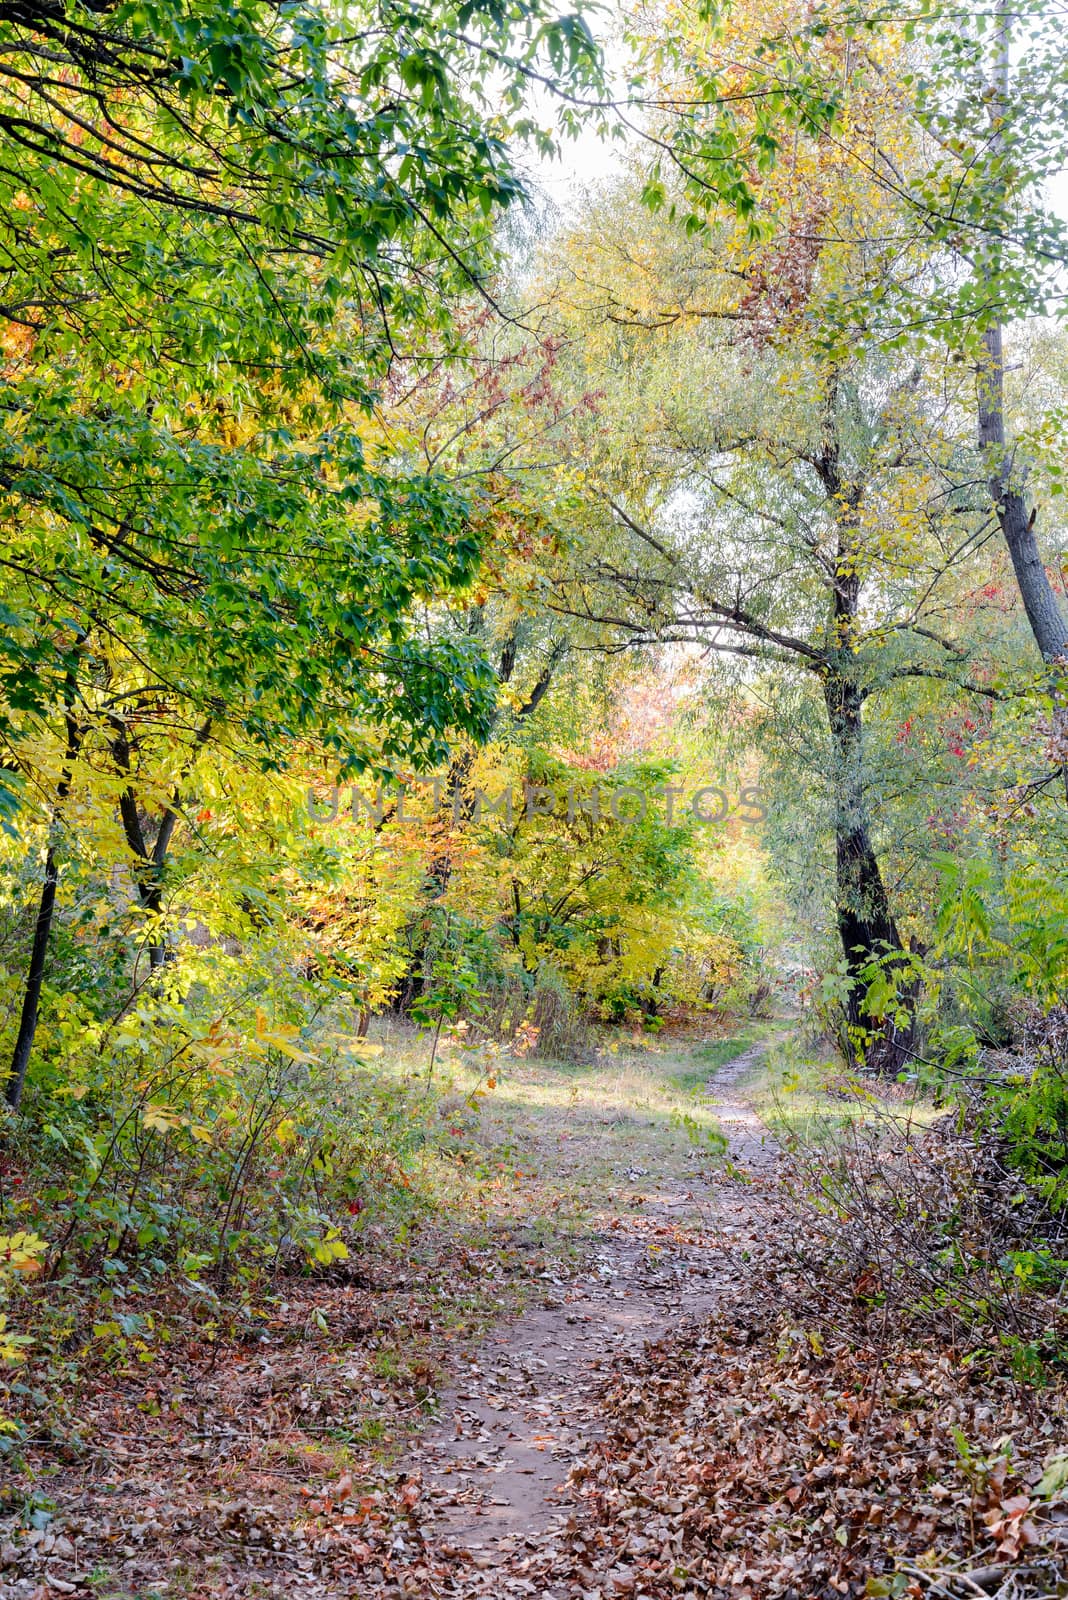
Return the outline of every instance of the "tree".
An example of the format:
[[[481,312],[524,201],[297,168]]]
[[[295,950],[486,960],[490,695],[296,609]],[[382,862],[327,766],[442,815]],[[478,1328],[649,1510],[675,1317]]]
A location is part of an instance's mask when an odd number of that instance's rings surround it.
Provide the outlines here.
[[[434,630],[426,615],[471,581],[478,562],[477,486],[463,489],[365,442],[376,396],[392,367],[456,345],[449,313],[491,268],[495,214],[523,192],[505,136],[549,138],[516,112],[529,74],[544,60],[581,82],[596,75],[595,51],[582,24],[532,6],[417,9],[387,5],[298,12],[254,2],[238,8],[61,5],[0,15],[0,196],[4,200],[0,264],[8,359],[0,384],[0,487],[7,538],[0,704],[6,821],[55,764],[34,755],[65,740],[83,764],[109,758],[140,899],[154,916],[176,807],[165,803],[150,841],[136,791],[146,738],[235,740],[278,769],[298,739],[319,741],[345,771],[404,758],[432,762],[444,752],[450,728],[483,729],[492,699],[491,675],[471,640]],[[10,1098],[17,1104],[33,1028],[57,870],[50,844]],[[71,788],[61,777],[49,794],[56,846]]]
[[[290,607],[296,587],[280,544],[256,568],[249,533],[332,512],[366,524],[381,504],[380,539],[408,516],[454,540],[458,498],[424,470],[410,485],[367,468],[359,422],[392,364],[427,352],[446,329],[459,286],[468,291],[491,266],[493,214],[522,191],[502,139],[510,124],[487,111],[488,79],[513,109],[530,67],[544,54],[581,79],[595,71],[590,41],[579,23],[532,8],[417,12],[389,7],[291,18],[271,5],[251,4],[223,17],[213,7],[98,10],[74,5],[1,19],[9,112],[0,129],[11,155],[0,176],[5,223],[4,310],[13,347],[0,398],[7,421],[0,479],[22,546],[8,568],[40,595],[28,615],[75,609],[90,592],[136,617],[164,645],[192,603],[203,611],[202,657],[230,657],[221,675],[246,677],[250,661],[279,644],[261,599],[277,580]],[[57,704],[71,653],[42,629],[20,636],[25,609],[12,605],[4,700],[26,712]],[[249,599],[264,631],[239,640],[232,616]],[[301,685],[286,714],[325,696],[321,679]],[[57,525],[78,545],[53,556]],[[468,547],[457,561],[460,582],[471,569]]]
[[[1043,0],[963,20],[955,8],[869,8],[833,0],[818,7],[789,10],[770,29],[762,12],[739,2],[714,22],[685,14],[680,30],[637,37],[638,57],[658,73],[663,90],[650,130],[657,151],[645,194],[652,205],[664,204],[663,167],[669,164],[678,180],[671,194],[692,229],[729,210],[743,219],[753,239],[778,242],[780,253],[844,259],[837,293],[809,309],[812,338],[829,348],[900,348],[935,343],[971,365],[976,375],[977,439],[990,495],[1036,645],[1045,664],[1054,723],[1050,753],[1068,785],[1067,623],[1040,549],[1037,504],[1028,501],[1027,466],[1006,422],[1004,324],[1064,306],[1063,265],[1068,253],[1068,226],[1044,203],[1043,184],[1064,169],[1068,154],[1061,10]],[[866,208],[826,210],[806,203],[805,171],[829,163],[848,173],[860,192],[878,191],[885,228],[875,239],[863,225]],[[856,274],[847,264],[859,244],[877,270]]]
[[[849,1021],[860,1028],[872,964],[884,958],[905,983],[912,967],[879,865],[873,809],[876,799],[864,727],[867,704],[891,685],[915,678],[951,683],[983,700],[1002,692],[970,671],[975,647],[952,620],[955,591],[991,535],[957,428],[959,398],[938,394],[937,370],[900,360],[813,355],[803,320],[777,315],[774,343],[767,336],[766,310],[755,295],[740,306],[731,246],[661,221],[629,250],[635,214],[618,191],[605,199],[567,251],[573,270],[567,326],[587,329],[585,382],[593,345],[606,398],[589,440],[590,519],[557,582],[556,604],[619,648],[686,645],[809,683],[822,701],[827,741],[825,780],[833,811],[836,919],[847,971]],[[879,1046],[889,1066],[909,1047],[908,1030]]]
[[[978,366],[978,442],[988,468],[990,493],[1036,645],[1048,669],[1048,684],[1053,716],[1052,755],[1059,764],[1068,800],[1068,621],[1061,609],[1040,552],[1036,530],[1037,504],[1027,505],[1026,468],[1009,446],[1005,419],[1004,334],[1000,315],[982,327],[983,357]],[[1037,175],[1034,166],[1021,172],[1016,134],[1024,130],[1012,126],[1009,103],[1011,12],[1000,2],[996,14],[989,139],[990,171],[986,187],[1003,208],[1011,190],[1034,185]],[[986,265],[993,292],[1002,273],[1001,248],[996,238],[992,248],[979,254],[976,264],[981,272]]]
[[[388,353],[391,316],[405,320],[482,269],[488,221],[523,192],[506,140],[535,135],[545,148],[551,136],[522,113],[525,86],[536,69],[552,67],[567,87],[598,81],[596,49],[581,19],[534,5],[354,3],[340,9],[249,0],[239,6],[125,3],[103,7],[58,0],[35,8],[9,6],[0,19],[0,137],[10,155],[3,172],[7,315],[33,333],[64,319],[85,338],[105,343],[118,296],[130,322],[141,313],[156,332],[202,339],[226,331],[240,360],[243,309],[255,303],[259,315],[246,331],[256,341],[264,321],[288,348],[307,340],[307,358],[337,305],[355,296],[361,315],[355,340],[361,361]]]

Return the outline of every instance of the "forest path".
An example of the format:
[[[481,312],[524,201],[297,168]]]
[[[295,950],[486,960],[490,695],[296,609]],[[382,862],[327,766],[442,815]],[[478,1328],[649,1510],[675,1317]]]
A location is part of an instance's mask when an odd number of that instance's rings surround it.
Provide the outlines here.
[[[80,1383],[76,1440],[40,1440],[25,1484],[0,1521],[0,1598],[50,1600],[69,1594],[103,1600],[350,1600],[528,1595],[543,1600],[642,1594],[623,1568],[602,1591],[565,1534],[578,1502],[568,1471],[600,1436],[599,1394],[616,1363],[713,1308],[723,1287],[749,1271],[746,1250],[760,1238],[761,1195],[774,1183],[773,1155],[745,1094],[745,1077],[757,1067],[775,1027],[746,1025],[738,1035],[626,1038],[583,1063],[502,1060],[476,1112],[461,1081],[452,1092],[446,1063],[436,1086],[452,1155],[430,1157],[440,1188],[435,1215],[416,1212],[404,1237],[371,1228],[336,1273],[286,1279],[280,1294],[224,1341],[174,1339],[164,1359],[143,1364],[121,1349],[112,1369],[99,1364]],[[385,1039],[383,1061],[410,1075],[401,1041]]]
[[[615,1192],[605,1183],[578,1276],[551,1287],[542,1304],[492,1332],[463,1375],[441,1395],[440,1418],[409,1453],[403,1466],[421,1491],[411,1535],[391,1551],[396,1566],[381,1591],[386,1595],[536,1595],[547,1600],[587,1593],[594,1574],[577,1566],[561,1543],[570,1516],[568,1470],[599,1435],[597,1395],[611,1366],[690,1320],[711,1312],[734,1265],[732,1258],[758,1223],[760,1187],[768,1180],[775,1155],[742,1087],[768,1049],[761,1040],[703,1075],[699,1052],[623,1064],[615,1100],[617,1141],[646,1103],[651,1079],[694,1096],[693,1112],[675,1112],[673,1124],[687,1132],[693,1147],[682,1153],[658,1128],[660,1148],[615,1165],[620,1180]],[[591,1097],[567,1130],[568,1163],[584,1145],[605,1174],[604,1124]],[[561,1161],[559,1132],[550,1120],[531,1129],[543,1172],[549,1173]],[[621,1568],[611,1593],[630,1594],[630,1574]],[[727,1140],[725,1149],[707,1123],[711,1116]]]

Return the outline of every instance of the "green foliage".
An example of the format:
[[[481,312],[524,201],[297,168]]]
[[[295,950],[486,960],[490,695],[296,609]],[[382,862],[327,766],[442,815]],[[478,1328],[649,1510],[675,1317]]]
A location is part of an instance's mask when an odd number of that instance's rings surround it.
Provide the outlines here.
[[[928,1036],[924,1049],[915,1052],[908,1072],[930,1088],[951,1095],[977,1096],[981,1121],[995,1135],[1012,1165],[1058,1210],[1068,1205],[1068,1028],[1066,1022],[1065,888],[1059,863],[1039,878],[1035,862],[1008,868],[985,857],[958,858],[944,853],[938,860],[943,890],[935,924],[939,941],[924,955],[910,953],[907,962],[887,956],[868,966],[862,1011],[876,1021],[889,1015],[905,1023],[901,992],[922,988]],[[990,1044],[986,1036],[991,1020],[986,988],[992,981],[1004,985],[1004,1015],[1009,1037]],[[948,987],[952,1004],[944,1004]]]
[[[403,1104],[376,1093],[369,1065],[375,1049],[335,1031],[316,1030],[331,1050],[329,1066],[308,1044],[306,1027],[275,1021],[259,1006],[243,1028],[215,1022],[190,1031],[187,1012],[155,1002],[138,1006],[119,1026],[65,1061],[64,1086],[35,1101],[42,1118],[33,1135],[38,1146],[30,1161],[39,1179],[35,1202],[53,1216],[49,1270],[54,1274],[94,1272],[106,1283],[105,1302],[116,1304],[161,1286],[167,1275],[180,1272],[188,1294],[212,1301],[227,1285],[254,1285],[270,1270],[345,1259],[341,1222],[350,1231],[366,1196],[393,1183],[406,1188],[402,1154],[422,1137]]]
[[[730,918],[728,905],[711,901],[692,816],[667,820],[656,799],[677,776],[669,764],[646,760],[625,764],[607,774],[597,774],[535,750],[527,752],[516,792],[536,797],[503,826],[483,824],[470,868],[461,868],[454,881],[457,896],[468,893],[474,870],[498,885],[494,913],[498,938],[528,974],[548,965],[609,1020],[654,1012],[675,1002],[702,1003],[708,990],[738,972],[743,952],[722,925]],[[484,786],[493,793],[517,771],[513,757],[492,780],[483,773]]]
[[[493,261],[492,219],[523,192],[505,141],[534,131],[512,117],[528,72],[554,61],[578,83],[596,77],[595,50],[582,24],[534,6],[358,6],[339,17],[328,9],[128,3],[107,16],[71,0],[52,15],[0,23],[0,105],[7,103],[0,196],[6,259],[7,356],[0,388],[0,473],[7,551],[0,678],[0,729],[35,788],[56,775],[22,749],[73,700],[88,719],[167,714],[176,728],[205,723],[221,741],[246,740],[266,767],[286,764],[294,740],[314,734],[345,770],[404,755],[441,758],[450,725],[479,732],[489,713],[490,678],[469,640],[429,637],[409,616],[472,581],[479,551],[470,496],[409,460],[368,461],[362,432],[391,366],[411,344],[456,349],[451,313]],[[59,67],[43,80],[34,68],[40,52]],[[4,778],[6,809],[24,791]]]
[[[973,17],[962,27],[959,12],[944,6],[861,8],[832,0],[815,8],[789,8],[773,17],[744,6],[718,8],[711,28],[700,11],[666,32],[634,27],[636,59],[661,86],[657,140],[643,189],[643,203],[678,220],[689,235],[706,238],[728,214],[751,240],[780,249],[780,268],[788,275],[798,241],[782,246],[781,200],[784,183],[798,194],[818,180],[828,142],[848,179],[848,203],[834,236],[840,242],[865,239],[858,200],[875,193],[893,219],[894,249],[869,244],[879,270],[863,285],[854,271],[833,275],[810,327],[813,342],[844,356],[860,339],[899,349],[938,339],[974,351],[977,333],[992,322],[1041,314],[1061,301],[1056,271],[1065,251],[1065,223],[1049,204],[1046,185],[1065,166],[1065,96],[1060,12],[1047,0]],[[1011,65],[1004,91],[997,84],[1000,27],[1009,29]]]
[[[989,493],[966,414],[974,374],[934,358],[930,341],[1040,303],[1063,230],[1037,221],[1038,133],[1012,106],[1003,138],[980,146],[982,30],[959,46],[941,18],[888,18],[888,37],[825,8],[768,32],[764,13],[703,7],[640,44],[660,155],[641,179],[614,185],[552,251],[546,331],[490,314],[502,273],[499,219],[524,194],[520,150],[554,143],[530,107],[531,82],[560,89],[557,129],[573,130],[601,75],[587,24],[538,0],[308,7],[131,0],[107,12],[66,0],[52,14],[0,19],[0,233],[4,241],[0,464],[5,579],[0,613],[0,1044],[9,1055],[31,997],[37,1025],[21,1118],[4,1125],[4,1160],[22,1181],[2,1191],[0,1360],[20,1356],[28,1263],[60,1282],[62,1336],[114,1363],[155,1360],[175,1286],[208,1337],[283,1272],[343,1272],[375,1204],[411,1205],[417,1152],[440,1137],[430,1091],[439,1047],[493,1060],[502,1047],[582,1060],[591,1023],[660,1029],[673,1012],[765,1007],[784,966],[852,1062],[876,1049],[924,1086],[980,1102],[979,1127],[1052,1209],[1068,1205],[1068,881],[1049,806],[1055,738],[1035,717],[1042,688],[987,546]],[[763,854],[732,803],[715,833],[672,799],[738,758],[775,793]],[[387,1006],[402,1009],[431,1040],[428,1082],[384,1089],[365,1029]],[[855,149],[881,148],[887,56],[916,124],[894,138],[899,194],[850,165]],[[1035,341],[1048,400],[1032,432],[1044,484],[1058,487],[1064,351]],[[1063,1283],[1063,1255],[1036,1237],[997,1264],[1021,1291]],[[954,1305],[968,1254],[956,1214],[937,1225],[938,1311]],[[341,818],[304,802],[357,775],[388,788]],[[853,1077],[819,1085],[843,1134],[866,1089]],[[53,916],[36,994],[25,972],[44,904]],[[439,763],[456,795],[399,803]],[[811,1063],[797,1057],[794,1130],[807,1126]],[[929,80],[891,57],[915,36],[931,56]],[[920,284],[929,326],[912,340],[900,327]],[[871,57],[843,74],[842,38],[860,33]],[[1021,1335],[1018,1370],[1030,1379],[1047,1352]],[[694,1114],[672,1120],[695,1144],[720,1146]],[[945,267],[981,234],[984,248],[963,274]],[[1027,44],[1050,56],[1044,20]]]
[[[1061,1056],[1048,1055],[1019,1073],[1011,1073],[988,1088],[987,1114],[1000,1135],[1006,1140],[1012,1161],[1057,1209],[1068,1207],[1068,1062]]]

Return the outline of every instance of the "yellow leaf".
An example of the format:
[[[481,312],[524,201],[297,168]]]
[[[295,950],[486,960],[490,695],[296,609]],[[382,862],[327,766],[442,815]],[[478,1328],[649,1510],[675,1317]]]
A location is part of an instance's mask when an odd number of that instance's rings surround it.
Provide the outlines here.
[[[312,1251],[313,1258],[326,1266],[336,1261],[345,1260],[349,1255],[348,1249],[335,1230],[331,1230],[321,1239],[315,1242]]]
[[[291,1035],[289,1031],[285,1032],[279,1032],[266,1033],[261,1036],[265,1044],[291,1059],[300,1063],[316,1062],[320,1059],[311,1053],[300,1050],[290,1042]]]
[[[9,1236],[0,1235],[0,1270],[6,1269],[14,1271],[26,1276],[32,1275],[41,1269],[41,1263],[38,1258],[46,1252],[48,1247],[47,1242],[37,1234],[21,1230]]]
[[[176,1127],[181,1126],[185,1119],[180,1114],[160,1105],[150,1103],[143,1109],[142,1120],[145,1127],[163,1132],[167,1132]]]

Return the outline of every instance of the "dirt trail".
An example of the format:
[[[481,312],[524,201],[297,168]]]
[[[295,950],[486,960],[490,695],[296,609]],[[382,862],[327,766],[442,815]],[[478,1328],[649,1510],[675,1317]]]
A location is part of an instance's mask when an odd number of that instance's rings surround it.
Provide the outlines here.
[[[768,1049],[766,1042],[754,1046],[727,1063],[711,1076],[706,1087],[704,1098],[715,1111],[716,1119],[728,1140],[730,1158],[738,1169],[753,1175],[766,1174],[774,1164],[775,1156],[773,1142],[749,1100],[739,1086],[762,1060]]]
[[[20,1507],[0,1523],[0,1597],[24,1600],[93,1595],[99,1600],[295,1600],[381,1600],[525,1596],[565,1600],[600,1592],[564,1534],[578,1504],[569,1469],[600,1435],[599,1395],[615,1361],[708,1312],[745,1262],[773,1158],[740,1083],[764,1052],[759,1044],[715,1070],[724,1042],[698,1038],[606,1052],[586,1064],[515,1061],[481,1112],[468,1159],[514,1177],[483,1184],[480,1210],[455,1213],[427,1245],[354,1264],[369,1279],[298,1282],[242,1343],[186,1351],[167,1366],[98,1371],[80,1402],[91,1438],[63,1458],[42,1450],[29,1530]],[[390,1447],[426,1414],[426,1350],[438,1351],[453,1379],[440,1395],[436,1419],[397,1462]],[[465,1351],[464,1316],[487,1317],[511,1284],[528,1308]],[[607,1592],[627,1595],[625,1574]]]
[[[762,1058],[767,1046],[758,1044],[711,1074],[702,1096],[728,1139],[727,1177],[695,1169],[690,1183],[638,1170],[627,1177],[647,1179],[640,1193],[640,1215],[602,1216],[590,1266],[580,1280],[552,1287],[544,1305],[494,1333],[471,1363],[468,1375],[442,1394],[441,1421],[423,1436],[405,1464],[423,1485],[418,1538],[430,1562],[460,1558],[447,1594],[536,1594],[546,1600],[583,1591],[565,1578],[557,1588],[529,1584],[523,1573],[531,1552],[538,1551],[540,1570],[569,1513],[567,1483],[570,1466],[599,1434],[595,1398],[608,1367],[618,1355],[635,1353],[688,1318],[699,1318],[713,1308],[728,1268],[731,1235],[752,1222],[752,1183],[767,1174],[774,1158],[762,1126],[737,1086]],[[417,1593],[411,1578],[399,1577],[385,1592],[400,1595]]]

